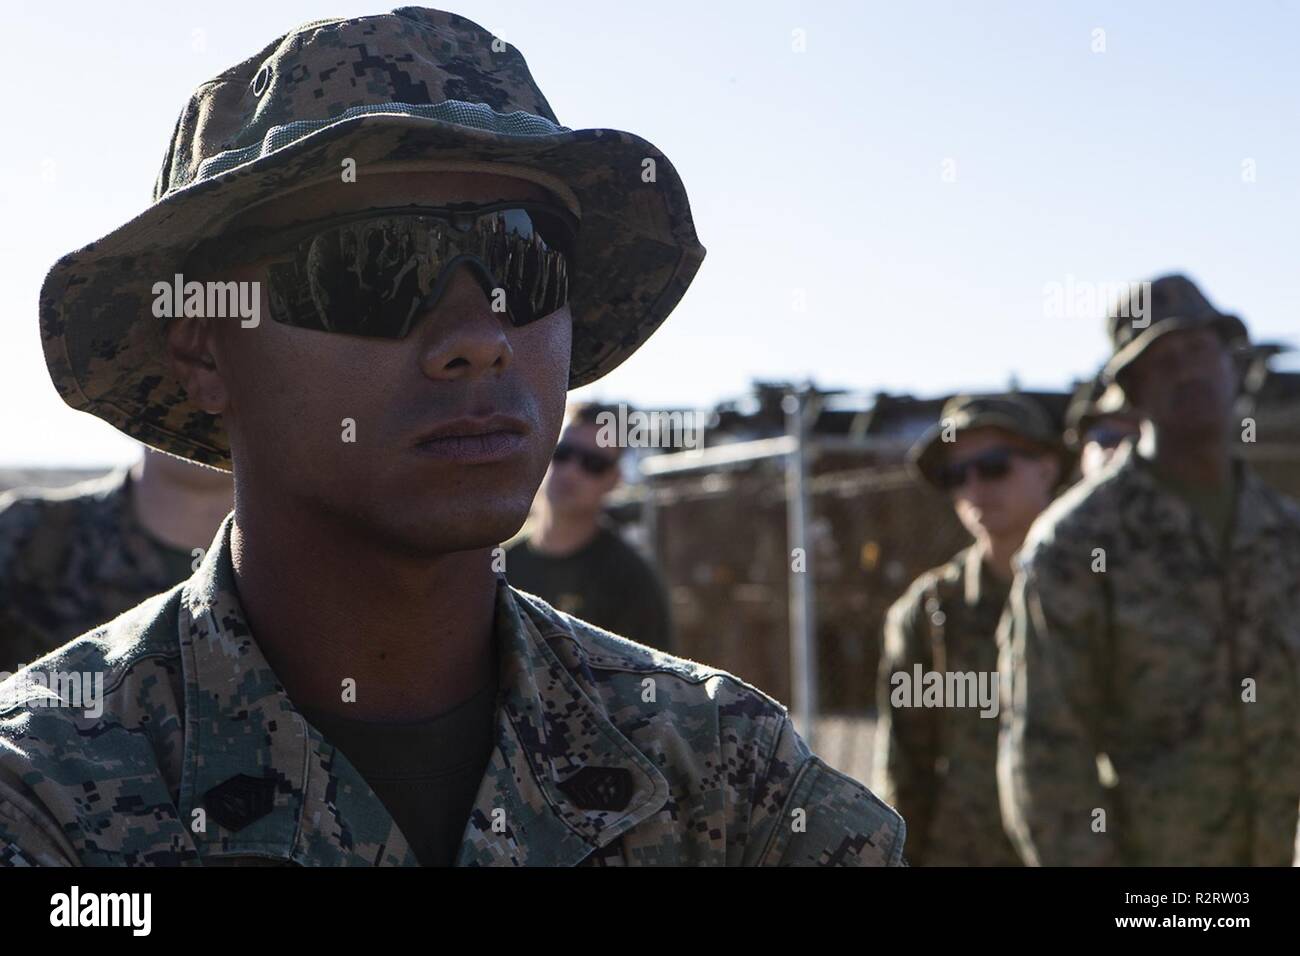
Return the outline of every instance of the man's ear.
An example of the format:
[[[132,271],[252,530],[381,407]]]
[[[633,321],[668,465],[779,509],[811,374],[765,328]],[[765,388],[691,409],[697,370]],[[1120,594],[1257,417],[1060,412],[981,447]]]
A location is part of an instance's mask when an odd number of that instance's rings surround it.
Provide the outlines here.
[[[205,318],[181,317],[170,322],[165,333],[166,348],[173,373],[180,382],[191,402],[209,414],[221,414],[228,405],[229,393],[216,361],[214,324]]]

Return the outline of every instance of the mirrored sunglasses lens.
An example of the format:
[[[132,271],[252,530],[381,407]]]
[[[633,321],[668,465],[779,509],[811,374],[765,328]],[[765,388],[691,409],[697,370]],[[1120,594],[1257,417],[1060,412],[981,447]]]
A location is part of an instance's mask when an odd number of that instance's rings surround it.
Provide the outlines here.
[[[492,218],[481,220],[479,224],[486,229],[484,258],[491,272],[503,285],[512,322],[519,327],[554,313],[568,301],[569,249],[574,245],[571,233],[558,217],[549,217],[546,213],[520,209],[501,210]]]
[[[385,217],[350,223],[326,229],[300,244],[292,261],[274,264],[267,271],[273,318],[300,327],[367,337],[402,338],[409,331],[421,304],[438,279],[448,259],[448,246],[439,230],[432,229],[419,217]]]
[[[559,217],[514,207],[472,215],[450,222],[435,215],[399,215],[374,217],[321,230],[299,244],[289,261],[275,263],[267,269],[272,318],[292,326],[357,335],[390,338],[404,338],[439,283],[448,264],[462,255],[478,259],[493,283],[504,291],[506,308],[513,325],[523,325],[553,313],[568,301],[568,257],[564,251],[574,244],[574,230]]]

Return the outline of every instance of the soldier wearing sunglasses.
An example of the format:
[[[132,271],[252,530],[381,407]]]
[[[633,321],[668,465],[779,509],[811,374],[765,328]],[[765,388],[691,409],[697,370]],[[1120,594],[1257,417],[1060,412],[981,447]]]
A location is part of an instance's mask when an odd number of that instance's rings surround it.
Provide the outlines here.
[[[665,652],[671,650],[667,599],[655,570],[602,518],[605,499],[618,484],[622,448],[601,446],[598,441],[600,412],[610,410],[592,403],[570,407],[565,426],[534,505],[529,531],[507,551],[506,574],[513,586],[546,599],[554,607],[603,628]]]
[[[1080,476],[1086,479],[1097,473],[1114,459],[1124,442],[1137,440],[1141,424],[1123,392],[1115,383],[1106,384],[1099,376],[1095,381],[1083,384],[1072,397],[1066,415],[1064,439],[1067,447],[1078,456],[1078,468]]]
[[[891,678],[897,673],[912,674],[919,663],[923,672],[997,674],[997,628],[1011,584],[1011,558],[1037,515],[1047,506],[1063,472],[1062,449],[1046,412],[1031,399],[1013,394],[956,397],[944,405],[940,420],[913,446],[908,462],[916,478],[945,496],[974,541],[945,564],[923,574],[891,608],[886,619],[880,680],[874,788],[909,821],[909,861],[914,865],[1008,866],[1020,862],[1004,831],[999,812],[995,775],[998,731],[996,715],[982,717],[978,708],[894,708]]]
[[[510,587],[494,568],[494,549],[519,529],[552,457],[568,390],[598,379],[628,358],[676,306],[703,259],[683,182],[665,155],[631,132],[561,127],[518,50],[481,26],[445,11],[403,7],[390,14],[309,22],[198,88],[178,120],[149,208],[125,226],[55,263],[41,291],[40,324],[49,373],[64,400],[164,452],[234,473],[235,503],[194,575],[0,683],[0,865],[899,865],[906,830],[897,813],[811,753],[780,704],[733,677],[598,630]],[[104,698],[88,709],[50,705],[37,671],[103,675]],[[256,290],[261,320],[246,323],[203,307],[229,290]],[[163,314],[153,289],[173,283],[185,291],[184,313]]]
[[[1247,428],[1236,409],[1248,331],[1239,317],[1218,310],[1185,275],[1157,277],[1117,304],[1108,319],[1113,352],[1102,374],[1125,393],[1142,422],[1140,439],[1121,448],[1114,462],[1064,495],[1038,520],[1027,539],[1006,619],[999,783],[1007,828],[1026,862],[1045,865],[1284,866],[1293,863],[1300,782],[1300,507],[1263,483],[1238,453]]]

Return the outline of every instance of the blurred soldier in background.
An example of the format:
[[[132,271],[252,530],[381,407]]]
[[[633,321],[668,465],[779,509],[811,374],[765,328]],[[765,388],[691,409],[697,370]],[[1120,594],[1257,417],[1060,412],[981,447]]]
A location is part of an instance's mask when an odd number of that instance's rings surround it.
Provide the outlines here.
[[[905,817],[909,835],[909,861],[914,865],[1020,865],[1001,824],[995,777],[998,727],[996,710],[982,717],[979,709],[893,707],[891,679],[895,673],[911,674],[918,663],[923,672],[997,674],[996,630],[1011,583],[1011,558],[1037,515],[1047,506],[1063,473],[1063,449],[1047,413],[1030,398],[1010,394],[954,398],[945,405],[940,421],[921,438],[908,456],[915,476],[947,494],[961,523],[976,541],[945,564],[923,574],[893,606],[886,619],[880,685],[874,790]]]
[[[1099,376],[1093,382],[1081,384],[1072,398],[1066,414],[1065,443],[1068,449],[1078,456],[1078,467],[1081,478],[1089,478],[1110,462],[1124,441],[1137,439],[1140,428],[1140,421],[1127,400],[1122,389],[1115,383],[1107,383]]]
[[[511,546],[506,556],[506,576],[514,587],[538,595],[558,609],[608,630],[666,652],[672,651],[668,604],[661,580],[650,565],[603,517],[605,500],[620,481],[621,447],[602,447],[598,441],[600,413],[612,408],[588,403],[571,407],[551,464],[535,501],[532,527]]]
[[[189,576],[232,505],[232,482],[229,474],[146,449],[134,467],[55,491],[12,491],[0,497],[0,671],[13,671]]]
[[[1006,825],[1026,863],[1047,865],[1285,865],[1292,862],[1300,797],[1300,695],[1300,510],[1232,457],[1237,439],[1253,440],[1233,414],[1239,382],[1233,349],[1248,337],[1240,318],[1217,311],[1187,277],[1163,276],[1113,310],[1109,322],[1114,354],[1103,372],[1122,387],[1143,422],[1140,442],[1121,449],[1114,464],[1067,492],[1034,524],[1021,557],[1004,632],[999,786]]]

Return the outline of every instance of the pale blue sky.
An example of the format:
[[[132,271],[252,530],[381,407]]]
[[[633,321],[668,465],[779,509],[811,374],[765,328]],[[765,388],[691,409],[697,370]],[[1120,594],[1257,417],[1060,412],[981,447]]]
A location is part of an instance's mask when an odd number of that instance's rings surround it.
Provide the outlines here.
[[[1217,304],[1240,312],[1257,338],[1300,340],[1300,277],[1295,266],[1300,199],[1300,77],[1295,51],[1300,19],[1296,3],[794,2],[466,2],[451,6],[520,48],[563,125],[628,128],[669,154],[687,184],[707,259],[682,304],[646,347],[588,393],[647,404],[704,405],[745,392],[751,379],[813,378],[827,386],[933,394],[959,389],[1002,387],[1013,374],[1025,386],[1059,388],[1092,371],[1107,353],[1099,316],[1048,317],[1044,287],[1069,280],[1111,282],[1178,269],[1193,275]],[[0,233],[0,292],[7,307],[0,325],[0,465],[99,464],[129,461],[134,445],[101,421],[64,408],[47,379],[37,333],[37,297],[42,277],[58,256],[105,234],[144,208],[178,112],[194,87],[301,22],[326,16],[376,13],[392,7],[360,3],[224,0],[218,3],[7,3],[5,56],[0,62],[7,111],[0,189],[9,228]],[[806,31],[806,52],[791,49],[796,29]],[[1095,29],[1105,30],[1105,53],[1093,52]],[[1254,161],[1255,182],[1242,181],[1244,161]]]

